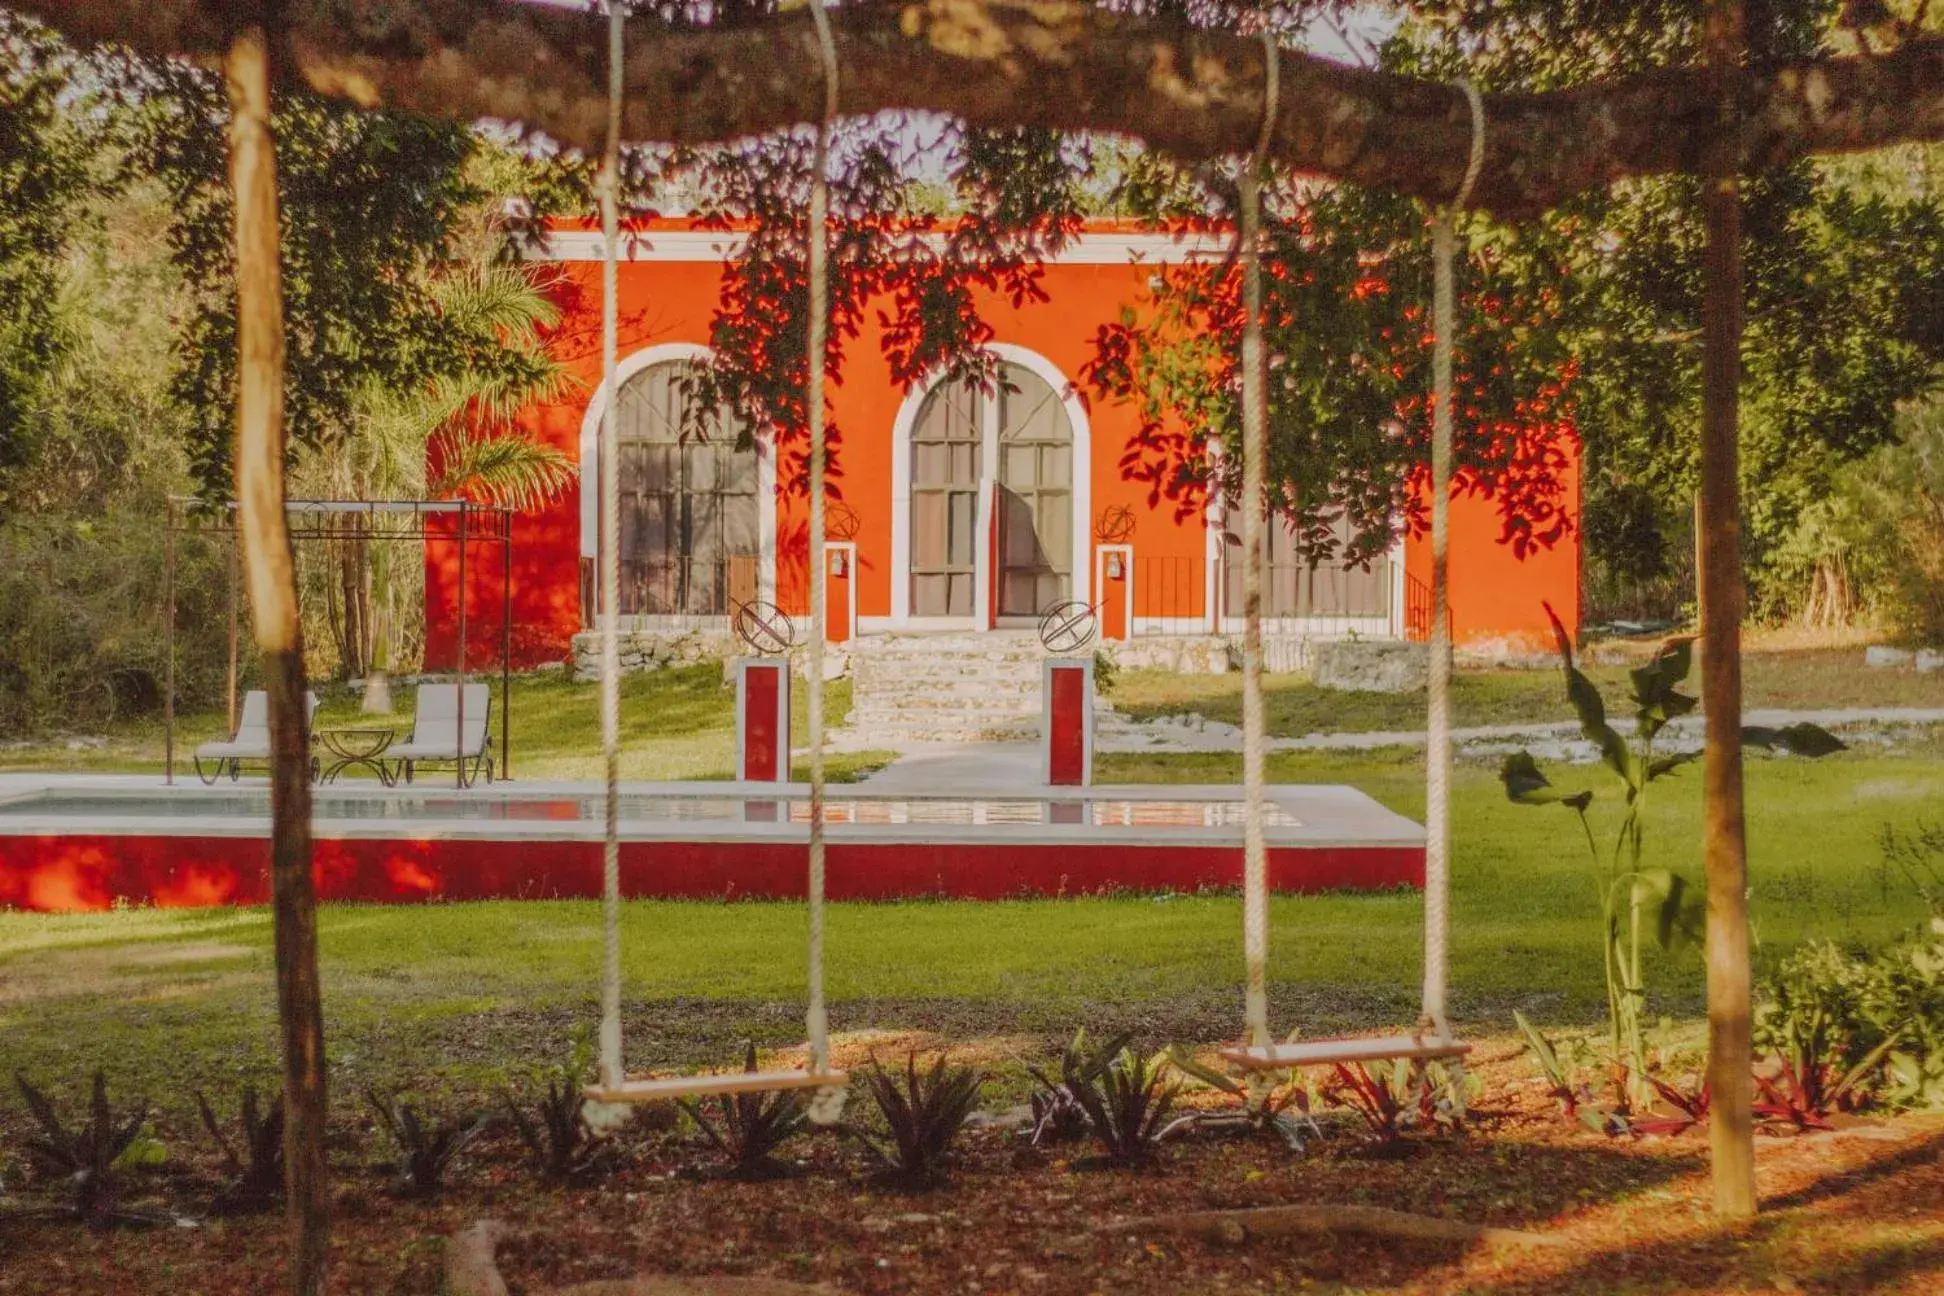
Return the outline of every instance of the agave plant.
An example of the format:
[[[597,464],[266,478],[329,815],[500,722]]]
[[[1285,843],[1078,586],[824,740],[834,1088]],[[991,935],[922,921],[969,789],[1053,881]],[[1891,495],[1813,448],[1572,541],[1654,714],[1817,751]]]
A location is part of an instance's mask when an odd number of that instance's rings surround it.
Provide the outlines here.
[[[223,1155],[228,1181],[215,1203],[219,1210],[232,1213],[255,1213],[269,1209],[282,1199],[285,1183],[284,1131],[285,1123],[284,1106],[281,1095],[273,1099],[267,1111],[261,1110],[255,1088],[245,1088],[241,1096],[238,1129],[240,1140],[232,1142],[206,1096],[200,1090],[195,1097],[206,1130]]]
[[[874,1063],[863,1079],[889,1130],[889,1141],[880,1141],[858,1129],[850,1131],[896,1176],[917,1186],[941,1181],[957,1137],[975,1109],[987,1075],[970,1067],[951,1067],[941,1053],[927,1070],[918,1069],[914,1050],[901,1075]]]
[[[613,1158],[614,1144],[608,1135],[596,1133],[585,1118],[586,1101],[580,1082],[570,1076],[549,1077],[545,1091],[523,1103],[510,1090],[505,1096],[505,1106],[511,1123],[542,1173],[559,1182],[575,1181],[596,1173]]]
[[[70,1128],[48,1096],[17,1072],[17,1085],[40,1131],[24,1143],[28,1155],[42,1174],[66,1180],[71,1188],[71,1208],[78,1218],[97,1228],[120,1222],[151,1222],[148,1217],[122,1210],[123,1172],[132,1167],[159,1163],[165,1154],[161,1144],[145,1132],[148,1115],[146,1104],[118,1117],[110,1106],[104,1072],[94,1072],[89,1116],[85,1123]]]
[[[1554,787],[1527,750],[1506,756],[1499,773],[1509,799],[1517,803],[1562,805],[1576,813],[1589,852],[1600,911],[1610,1046],[1614,1061],[1625,1070],[1629,1100],[1636,1106],[1647,1099],[1647,998],[1643,970],[1644,946],[1650,932],[1663,948],[1698,940],[1704,913],[1703,894],[1677,872],[1642,867],[1644,816],[1652,785],[1696,758],[1698,752],[1656,753],[1655,742],[1670,721],[1693,711],[1698,699],[1678,691],[1692,667],[1693,637],[1667,639],[1650,662],[1631,671],[1635,739],[1632,744],[1608,723],[1605,703],[1595,685],[1575,666],[1571,639],[1551,607],[1546,605],[1564,670],[1567,695],[1586,739],[1598,749],[1603,764],[1621,784],[1625,806],[1611,850],[1602,853],[1587,812],[1595,797],[1591,789],[1568,793]],[[1804,723],[1781,728],[1750,727],[1743,730],[1743,743],[1817,758],[1844,749],[1845,745],[1821,728]]]
[[[490,1117],[476,1112],[452,1119],[428,1121],[415,1103],[397,1096],[388,1098],[367,1089],[366,1098],[396,1147],[398,1187],[402,1196],[421,1199],[433,1198],[442,1190],[446,1173],[461,1154],[484,1133]]]
[[[1168,1080],[1169,1063],[1165,1054],[1149,1056],[1135,1052],[1123,1036],[1101,1050],[1087,1047],[1084,1036],[1078,1034],[1061,1058],[1061,1074],[1057,1085],[1085,1115],[1089,1131],[1109,1164],[1138,1167],[1151,1161],[1161,1143],[1194,1121],[1192,1114],[1169,1120],[1182,1085]],[[1055,1082],[1040,1072],[1032,1072],[1043,1090],[1056,1088]]]
[[[701,1101],[683,1100],[681,1105],[711,1145],[726,1159],[732,1177],[751,1179],[771,1177],[780,1170],[775,1154],[782,1145],[804,1131],[809,1120],[800,1095],[786,1091],[721,1094]],[[755,1043],[745,1043],[744,1070],[753,1074],[758,1068]]]

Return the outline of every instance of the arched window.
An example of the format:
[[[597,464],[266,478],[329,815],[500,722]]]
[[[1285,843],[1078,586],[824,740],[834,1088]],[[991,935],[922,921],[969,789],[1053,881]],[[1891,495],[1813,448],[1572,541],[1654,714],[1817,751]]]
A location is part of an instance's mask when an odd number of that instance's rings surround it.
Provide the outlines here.
[[[671,360],[649,365],[622,384],[616,414],[619,456],[621,611],[624,615],[726,615],[736,604],[756,598],[761,549],[758,462],[753,447],[738,448],[741,425],[730,417],[710,417],[687,435],[690,360]]]
[[[998,551],[999,555],[998,612],[1001,616],[1038,616],[1071,597],[1073,558],[1073,427],[1060,394],[1043,378],[1020,364],[1004,364],[998,400]]]
[[[1059,390],[1027,366],[1009,361],[1000,365],[997,387],[990,391],[969,380],[938,384],[928,392],[912,426],[910,465],[910,610],[913,616],[968,618],[976,613],[977,583],[986,567],[980,550],[979,499],[988,445],[998,461],[992,468],[998,568],[994,578],[997,613],[1002,616],[1034,617],[1070,597],[1073,586],[1073,424]]]

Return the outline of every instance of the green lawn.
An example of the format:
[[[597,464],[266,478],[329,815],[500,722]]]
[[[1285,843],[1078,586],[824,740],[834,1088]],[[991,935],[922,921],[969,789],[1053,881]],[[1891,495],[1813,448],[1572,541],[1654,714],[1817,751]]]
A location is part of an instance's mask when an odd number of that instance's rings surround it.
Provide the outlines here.
[[[622,678],[622,778],[648,780],[725,779],[731,777],[734,761],[734,695],[718,665],[706,664]],[[602,779],[597,685],[571,680],[560,671],[515,675],[512,686],[511,760],[515,777],[526,779]],[[146,721],[102,735],[103,745],[70,748],[71,739],[55,738],[24,747],[0,747],[0,770],[160,771],[165,756],[161,725]],[[403,734],[411,729],[412,688],[400,684],[393,689],[397,711],[387,718],[361,714],[358,697],[340,689],[322,689],[317,727],[388,725]],[[197,743],[224,735],[225,716],[218,710],[179,717],[177,743],[179,775]],[[849,779],[890,759],[884,752],[835,755],[829,761],[833,779]],[[831,681],[825,692],[828,725],[840,725],[850,710],[850,681]],[[794,730],[800,744],[807,725],[807,694],[800,682],[794,697]],[[493,676],[496,735],[501,698]]]
[[[1744,656],[1745,706],[1808,709],[1867,707],[1919,707],[1944,709],[1944,673],[1921,674],[1911,669],[1865,669],[1861,663],[1863,648],[1748,651]],[[1423,731],[1424,694],[1347,693],[1319,688],[1302,675],[1270,675],[1264,680],[1267,721],[1271,735],[1296,737],[1319,732]],[[1466,726],[1572,720],[1557,671],[1471,668],[1461,665],[1454,678],[1455,723]],[[1184,676],[1165,671],[1127,671],[1117,674],[1108,695],[1119,711],[1138,719],[1192,712],[1232,724],[1240,724],[1240,675]],[[1585,669],[1610,700],[1624,697],[1629,688],[1626,664],[1590,664]],[[1690,678],[1689,691],[1698,691],[1698,678]]]
[[[1140,1030],[1149,1038],[1217,1039],[1234,1033],[1241,975],[1238,901],[1220,895],[984,903],[836,904],[829,915],[829,983],[839,1030],[927,1028],[958,1038],[1061,1035],[1079,1022]],[[501,903],[404,907],[327,906],[321,925],[333,1064],[340,1085],[375,1081],[478,1088],[557,1055],[571,1027],[593,1017],[600,946],[599,906],[589,903]],[[267,914],[257,909],[51,917],[0,913],[0,1028],[9,1065],[70,1080],[98,1063],[161,1101],[187,1102],[192,1086],[272,1074],[274,1015]],[[1599,1012],[1600,976],[1583,844],[1564,810],[1507,805],[1489,769],[1463,765],[1457,775],[1453,971],[1455,1012],[1475,1030],[1503,1032],[1515,1007],[1546,1021],[1589,1021]],[[1904,880],[1880,862],[1879,830],[1943,816],[1944,753],[1895,757],[1847,753],[1822,762],[1756,758],[1749,769],[1753,912],[1763,965],[1808,936],[1877,941],[1915,923],[1921,908]],[[797,904],[637,903],[625,907],[625,953],[634,1064],[687,1064],[722,1059],[744,1035],[784,1044],[799,1034],[805,914]],[[1415,1014],[1421,908],[1416,894],[1279,898],[1273,903],[1273,984],[1279,1024],[1317,1031],[1407,1021]],[[1276,779],[1351,782],[1408,815],[1422,806],[1420,764],[1407,753],[1355,757],[1283,756],[1272,762]],[[1657,786],[1650,817],[1650,861],[1697,872],[1698,780],[1687,771]],[[1234,779],[1232,758],[1106,758],[1103,779]],[[1656,1009],[1691,1019],[1701,1004],[1697,955],[1654,959]]]

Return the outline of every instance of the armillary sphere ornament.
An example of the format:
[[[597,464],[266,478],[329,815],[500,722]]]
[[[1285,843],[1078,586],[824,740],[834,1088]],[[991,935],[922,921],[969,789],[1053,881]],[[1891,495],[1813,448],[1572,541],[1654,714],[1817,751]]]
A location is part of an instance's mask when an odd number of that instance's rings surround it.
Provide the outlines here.
[[[1080,601],[1069,601],[1057,605],[1042,616],[1038,628],[1039,637],[1045,649],[1056,654],[1069,654],[1084,648],[1096,634],[1097,620],[1095,607]]]
[[[827,537],[840,541],[851,541],[855,539],[861,526],[861,519],[852,507],[840,500],[829,500],[825,507],[825,532]]]
[[[732,618],[732,629],[740,641],[751,651],[760,655],[773,656],[786,653],[796,645],[797,628],[792,618],[773,603],[751,600],[738,606]]]
[[[1131,509],[1125,505],[1111,505],[1101,511],[1096,524],[1096,540],[1103,544],[1123,544],[1132,539],[1135,531],[1135,518]]]

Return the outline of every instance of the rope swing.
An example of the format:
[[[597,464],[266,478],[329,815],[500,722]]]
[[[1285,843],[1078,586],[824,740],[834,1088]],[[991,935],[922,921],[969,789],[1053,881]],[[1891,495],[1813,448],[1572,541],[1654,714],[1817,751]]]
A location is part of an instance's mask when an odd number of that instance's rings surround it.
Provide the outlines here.
[[[1262,316],[1263,302],[1260,261],[1261,177],[1273,136],[1280,89],[1280,54],[1272,29],[1265,25],[1262,35],[1265,73],[1264,110],[1255,148],[1245,161],[1240,178],[1238,238],[1243,282],[1242,409],[1244,464],[1241,541],[1244,552],[1243,756],[1245,815],[1244,868],[1244,914],[1246,970],[1245,1038],[1252,1047],[1270,1045],[1266,982],[1268,923],[1264,772],[1265,721],[1262,693],[1262,645],[1261,612],[1267,520],[1266,475],[1267,443],[1267,400]]]
[[[602,323],[603,405],[599,434],[600,536],[600,701],[605,781],[603,864],[604,947],[601,1027],[599,1037],[599,1074],[602,1087],[613,1091],[623,1083],[622,1030],[620,1015],[619,760],[619,460],[614,414],[617,403],[618,335],[618,207],[625,12],[620,0],[611,0],[609,34],[609,94],[606,143],[597,182],[603,233],[603,306]]]
[[[1267,415],[1260,271],[1260,173],[1273,130],[1279,84],[1277,46],[1265,29],[1265,114],[1261,133],[1241,177],[1239,234],[1245,315],[1242,348],[1244,615],[1243,700],[1245,1032],[1243,1046],[1223,1051],[1226,1060],[1253,1071],[1398,1058],[1461,1058],[1470,1048],[1451,1037],[1447,1015],[1450,827],[1450,626],[1447,575],[1449,493],[1452,473],[1452,339],[1456,330],[1454,218],[1465,210],[1485,159],[1485,119],[1481,95],[1469,80],[1460,83],[1471,110],[1472,142],[1465,175],[1452,204],[1433,219],[1435,274],[1433,314],[1432,604],[1427,730],[1424,975],[1420,1023],[1411,1034],[1365,1039],[1322,1039],[1277,1045],[1270,1042],[1267,1005],[1268,890],[1264,833],[1264,718],[1261,691],[1261,634],[1262,542],[1267,526],[1266,463]]]
[[[635,1103],[706,1095],[788,1090],[813,1090],[805,1112],[812,1122],[827,1126],[841,1119],[848,1077],[831,1067],[824,980],[826,791],[823,672],[826,626],[825,437],[826,343],[828,332],[828,161],[830,133],[838,105],[838,60],[830,26],[821,0],[810,0],[826,93],[815,141],[807,239],[808,306],[806,408],[809,443],[811,637],[807,653],[810,772],[808,852],[808,979],[806,1025],[811,1065],[806,1069],[628,1080],[623,1069],[620,994],[618,803],[618,657],[617,612],[619,595],[618,455],[611,427],[616,401],[617,225],[623,53],[621,4],[611,4],[608,144],[599,180],[604,238],[603,360],[605,401],[601,425],[602,723],[607,775],[604,899],[605,946],[598,1083],[587,1094],[599,1104]]]

